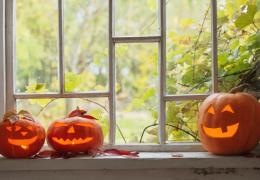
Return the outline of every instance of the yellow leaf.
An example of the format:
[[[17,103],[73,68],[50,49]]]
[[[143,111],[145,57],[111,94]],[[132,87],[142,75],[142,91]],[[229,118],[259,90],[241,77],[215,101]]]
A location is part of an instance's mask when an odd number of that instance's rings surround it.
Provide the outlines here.
[[[186,19],[182,19],[180,22],[181,29],[182,28],[188,28],[193,25],[195,21],[193,20],[195,19],[189,18],[184,18]]]

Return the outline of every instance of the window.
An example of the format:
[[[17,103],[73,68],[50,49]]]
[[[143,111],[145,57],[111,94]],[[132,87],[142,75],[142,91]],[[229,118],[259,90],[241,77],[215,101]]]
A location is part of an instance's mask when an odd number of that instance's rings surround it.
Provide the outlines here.
[[[28,109],[41,120],[47,128],[49,122],[62,117],[69,111],[78,106],[86,108],[99,119],[105,133],[107,146],[118,146],[138,150],[199,150],[201,146],[197,143],[196,120],[195,116],[200,102],[210,94],[216,92],[220,89],[225,92],[239,81],[239,74],[247,72],[253,65],[252,60],[257,56],[252,56],[243,43],[232,38],[241,37],[241,41],[253,39],[251,43],[257,43],[257,38],[252,36],[259,34],[259,24],[255,23],[254,17],[260,7],[258,1],[251,2],[247,1],[236,2],[231,0],[211,0],[167,0],[146,0],[142,1],[134,0],[130,1],[120,0],[86,0],[46,0],[43,4],[33,0],[11,0],[6,2],[6,22],[7,26],[6,51],[6,109]],[[255,47],[251,47],[251,51],[255,54],[260,50]],[[252,20],[248,23],[243,20],[243,15]],[[234,27],[238,33],[232,35]],[[223,80],[219,77],[228,77],[228,80]],[[240,61],[232,61],[235,57]],[[247,34],[242,34],[243,29]],[[226,48],[231,47],[231,52]],[[236,21],[232,24],[234,17]]]

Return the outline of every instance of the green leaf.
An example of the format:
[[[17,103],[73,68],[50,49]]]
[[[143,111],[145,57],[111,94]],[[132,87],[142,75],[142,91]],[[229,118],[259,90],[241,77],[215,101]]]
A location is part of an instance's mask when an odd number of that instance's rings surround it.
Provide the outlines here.
[[[257,27],[260,28],[260,11],[259,11],[255,14],[254,18],[254,22]],[[260,1],[259,0],[259,2],[260,2]]]
[[[225,11],[223,10],[219,10],[218,13],[218,20],[217,18],[218,25],[221,25],[227,22],[228,22],[229,18],[228,20],[228,16],[225,15]]]
[[[240,30],[253,23],[254,17],[255,13],[256,15],[257,9],[256,5],[247,5],[247,11],[246,13],[242,13],[236,20],[235,23],[236,27]]]
[[[46,88],[46,84],[42,83],[28,83],[30,84],[26,86],[26,92],[29,93],[42,92],[46,92],[49,90],[47,89]]]
[[[45,86],[45,84],[43,83],[40,83],[36,84],[35,90],[38,91],[42,90]]]
[[[247,45],[249,49],[258,49],[260,46],[260,32],[257,33],[249,37],[246,42],[247,42]]]
[[[183,28],[188,28],[194,24],[195,22],[195,20],[191,18],[183,18],[185,19],[181,19],[180,22],[180,26]]]
[[[221,17],[217,19],[218,25],[221,25],[226,23],[227,21],[228,23],[228,17],[226,16],[222,17]]]
[[[157,1],[153,0],[147,0],[147,4],[150,9],[150,10],[155,11],[156,11],[157,7]]]

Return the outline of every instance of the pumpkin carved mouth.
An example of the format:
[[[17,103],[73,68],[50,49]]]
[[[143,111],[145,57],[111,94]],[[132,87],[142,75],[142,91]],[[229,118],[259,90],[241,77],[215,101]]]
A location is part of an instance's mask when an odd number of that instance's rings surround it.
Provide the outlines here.
[[[235,124],[228,126],[227,127],[227,131],[223,132],[222,129],[223,128],[212,128],[206,127],[202,125],[202,127],[204,131],[209,137],[216,138],[230,138],[234,136],[238,129],[239,125],[239,123],[235,123]]]
[[[37,140],[37,136],[34,137],[29,139],[16,139],[8,138],[8,142],[13,145],[19,146],[23,149],[25,150],[29,148],[27,147],[32,144]]]
[[[84,144],[93,140],[93,137],[81,138],[75,139],[77,138],[69,139],[65,139],[65,140],[62,138],[52,137],[52,140],[58,143],[58,144],[65,145],[73,145]]]

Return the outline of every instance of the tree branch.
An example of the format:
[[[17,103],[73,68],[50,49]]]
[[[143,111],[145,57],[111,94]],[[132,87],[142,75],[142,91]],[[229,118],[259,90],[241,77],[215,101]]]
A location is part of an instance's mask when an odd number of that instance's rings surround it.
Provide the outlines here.
[[[101,105],[101,104],[89,99],[82,99],[84,100],[95,104],[99,106],[104,109],[108,114],[109,112],[106,108],[105,106]],[[116,124],[116,128],[117,128],[120,134],[120,135],[126,144],[126,142],[127,142],[125,137],[121,129],[118,124]]]
[[[42,107],[36,116],[36,117],[40,117],[38,116],[46,109],[48,105],[52,103],[52,102],[56,100],[57,99],[51,99],[49,102]]]
[[[179,130],[183,132],[188,135],[192,136],[194,139],[194,140],[199,141],[200,141],[197,136],[191,133],[190,132],[176,126],[171,124],[166,124],[164,125],[169,126],[171,127]],[[156,126],[160,125],[156,123],[145,127],[142,132],[139,142],[140,143],[142,143],[144,135],[144,134],[147,130],[148,129],[155,126]]]
[[[193,60],[192,62],[193,80],[195,76],[195,64],[196,60],[195,62],[196,57],[196,53],[198,44],[203,31],[204,26],[206,21],[207,16],[208,16],[211,5],[210,4],[206,12],[205,13],[201,26],[198,36],[194,44]]]

